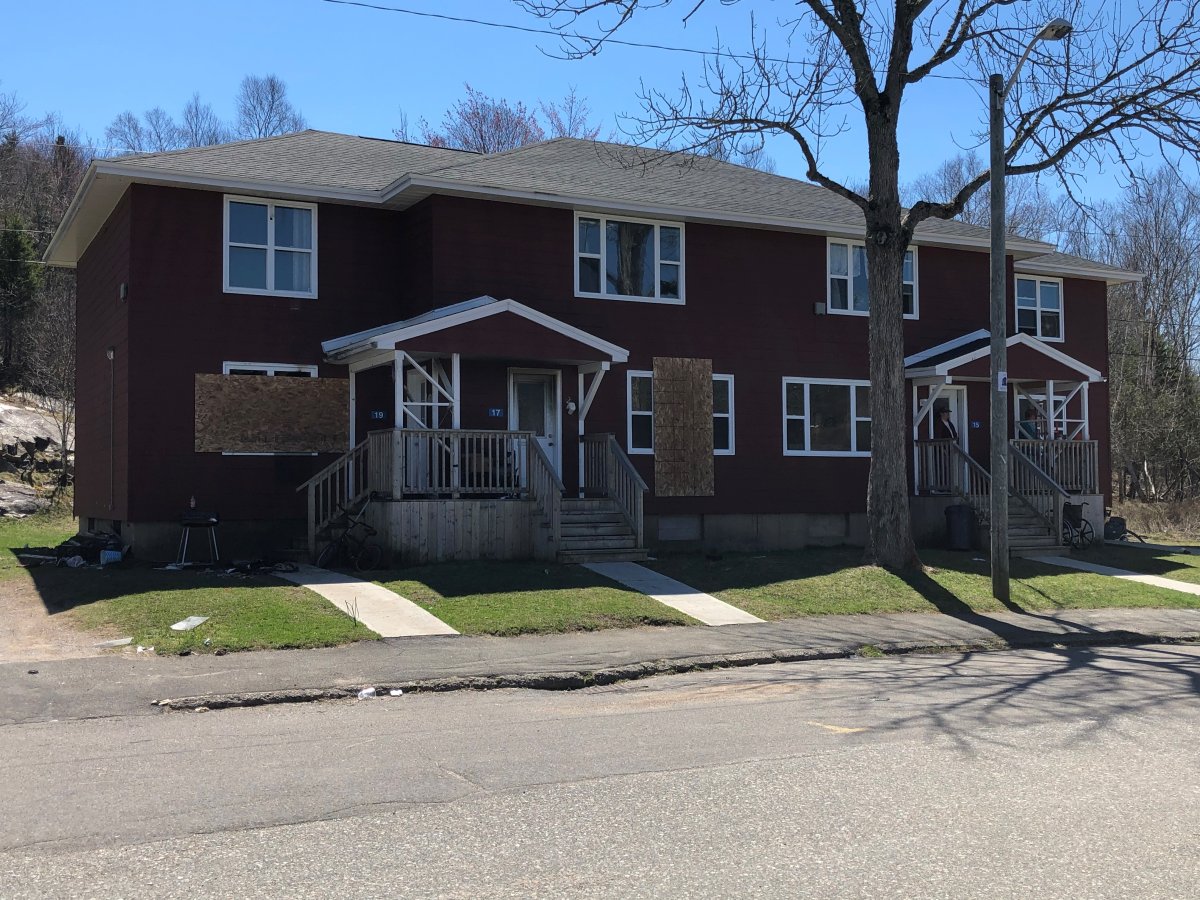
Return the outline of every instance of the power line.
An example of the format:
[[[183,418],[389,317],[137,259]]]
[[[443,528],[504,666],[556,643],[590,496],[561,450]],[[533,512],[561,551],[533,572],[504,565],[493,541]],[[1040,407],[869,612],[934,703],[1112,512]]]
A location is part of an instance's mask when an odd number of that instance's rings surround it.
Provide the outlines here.
[[[609,44],[638,49],[645,49],[681,53],[705,57],[715,56],[754,62],[767,62],[813,69],[821,68],[814,62],[736,52],[718,49],[710,50],[649,42],[643,42],[620,39],[614,37],[590,38],[578,33],[570,33],[551,28],[542,28],[499,22],[464,16],[369,3],[364,0],[320,0],[335,5],[348,6],[463,24],[468,24],[537,35],[554,37],[558,39],[573,38],[587,43],[594,47]],[[981,86],[985,84],[984,78],[931,72],[926,77],[945,80],[962,81]],[[1021,80],[1021,84],[1038,85],[1035,81]],[[836,67],[846,68],[848,64],[839,62]]]

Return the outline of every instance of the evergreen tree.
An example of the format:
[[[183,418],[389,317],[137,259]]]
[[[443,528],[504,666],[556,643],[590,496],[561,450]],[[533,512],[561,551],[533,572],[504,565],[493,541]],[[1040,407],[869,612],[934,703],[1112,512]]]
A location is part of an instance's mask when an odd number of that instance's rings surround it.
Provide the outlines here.
[[[23,219],[18,216],[11,216],[0,222],[0,363],[3,367],[4,381],[11,383],[19,376],[19,361],[16,357],[16,336],[20,325],[29,314],[33,307],[40,276],[32,242]]]

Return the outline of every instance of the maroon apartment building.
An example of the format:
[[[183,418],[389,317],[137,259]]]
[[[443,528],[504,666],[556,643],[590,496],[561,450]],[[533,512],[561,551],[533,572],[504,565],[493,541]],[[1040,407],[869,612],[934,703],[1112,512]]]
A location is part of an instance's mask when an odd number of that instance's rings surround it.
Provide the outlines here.
[[[712,160],[646,163],[634,149],[563,138],[492,156],[307,130],[278,138],[94,162],[48,252],[47,262],[78,268],[77,514],[85,526],[116,528],[143,555],[171,556],[188,500],[219,513],[227,556],[315,535],[341,504],[375,496],[375,515],[393,548],[408,558],[622,555],[674,541],[718,547],[760,548],[861,541],[870,445],[866,288],[860,211],[826,189]],[[1106,286],[1139,277],[1017,237],[1009,241],[1013,451],[1068,495],[1084,495],[1098,516],[1106,500],[1109,438]],[[911,383],[913,510],[920,537],[931,538],[947,502],[980,502],[977,468],[987,466],[987,232],[962,223],[931,221],[918,228],[906,270],[906,363]]]

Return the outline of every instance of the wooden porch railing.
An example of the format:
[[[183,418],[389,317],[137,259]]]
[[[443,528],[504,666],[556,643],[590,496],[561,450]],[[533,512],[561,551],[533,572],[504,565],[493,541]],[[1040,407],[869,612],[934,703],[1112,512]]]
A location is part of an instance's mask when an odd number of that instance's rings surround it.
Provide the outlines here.
[[[1022,452],[1010,446],[1009,468],[1010,495],[1034,511],[1052,529],[1051,534],[1058,537],[1062,532],[1063,502],[1069,499],[1069,495],[1058,482]]]
[[[1099,493],[1098,442],[1093,440],[1041,440],[1019,439],[1010,441],[1010,446],[1034,464],[1069,493],[1092,494]]]
[[[529,448],[537,443],[532,432],[478,430],[404,429],[390,432],[397,444],[393,466],[397,467],[393,493],[397,499],[413,495],[455,496],[504,495],[518,496],[526,488]]]
[[[535,502],[550,530],[550,539],[557,549],[561,535],[561,504],[564,486],[540,442],[535,439],[529,441],[528,472],[527,482],[530,496]]]
[[[612,434],[592,434],[584,436],[582,451],[584,455],[584,482],[582,487],[585,492],[602,495],[614,500],[635,533],[638,548],[644,548],[644,495],[648,488]]]
[[[989,473],[952,439],[918,441],[916,480],[918,492],[951,494],[966,500],[976,511],[982,521],[986,522],[990,515],[991,478]]]
[[[316,554],[317,534],[346,507],[358,502],[387,482],[376,481],[378,460],[373,450],[378,444],[372,435],[300,485],[296,491],[307,491],[308,550]]]

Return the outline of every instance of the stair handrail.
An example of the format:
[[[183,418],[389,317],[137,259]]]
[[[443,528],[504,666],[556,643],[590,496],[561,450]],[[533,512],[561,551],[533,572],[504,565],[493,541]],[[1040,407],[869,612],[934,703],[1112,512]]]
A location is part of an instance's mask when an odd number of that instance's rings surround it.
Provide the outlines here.
[[[561,534],[561,502],[564,489],[564,485],[544,449],[534,434],[528,434],[527,439],[529,448],[527,455],[529,469],[526,482],[532,497],[549,526],[551,540],[557,547]]]
[[[1044,521],[1051,530],[1052,536],[1060,536],[1062,532],[1063,502],[1070,500],[1070,494],[1035,462],[1015,447],[1009,446],[1009,495],[1016,499]]]
[[[606,454],[605,474],[606,478],[606,492],[609,498],[615,501],[635,535],[637,549],[644,549],[644,495],[648,489],[647,485],[622,449],[614,434],[608,434],[605,444]]]
[[[371,491],[368,451],[371,441],[370,437],[349,450],[296,488],[297,492],[307,490],[307,540],[309,552],[316,554],[317,534],[334,519],[342,510],[367,496]]]

